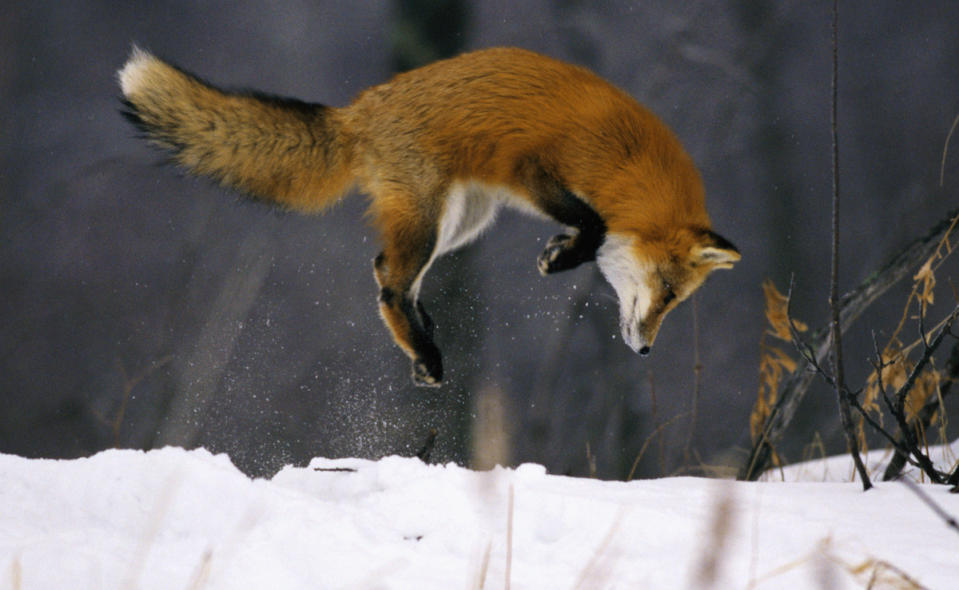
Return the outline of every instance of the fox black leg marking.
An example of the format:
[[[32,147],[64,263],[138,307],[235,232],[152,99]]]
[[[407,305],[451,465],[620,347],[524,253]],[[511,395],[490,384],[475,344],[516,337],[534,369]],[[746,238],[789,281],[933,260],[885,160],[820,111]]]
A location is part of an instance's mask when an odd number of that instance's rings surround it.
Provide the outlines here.
[[[414,301],[407,295],[401,299],[400,309],[405,316],[412,330],[410,342],[414,352],[412,359],[412,376],[415,384],[419,386],[434,387],[441,385],[443,375],[442,356],[432,337],[433,323],[420,302]]]
[[[416,304],[416,309],[419,316],[420,322],[426,335],[432,340],[435,326],[433,320],[427,313],[421,302],[417,299]]]
[[[570,269],[595,259],[597,250],[603,242],[607,227],[604,221],[593,208],[566,188],[559,179],[552,175],[535,161],[531,161],[523,171],[525,181],[530,190],[539,197],[538,202],[543,212],[562,224],[578,230],[573,234],[560,234],[551,238],[537,260],[537,267],[543,275]]]
[[[407,239],[399,243],[391,243],[392,254],[380,253],[374,261],[375,276],[380,287],[379,302],[381,315],[392,333],[396,342],[410,358],[412,363],[412,378],[417,386],[440,386],[443,376],[443,370],[441,353],[433,340],[434,323],[416,297],[414,283],[424,266],[428,263],[434,244],[431,238],[418,245],[416,240]],[[393,265],[393,261],[416,261],[403,265],[398,262]]]

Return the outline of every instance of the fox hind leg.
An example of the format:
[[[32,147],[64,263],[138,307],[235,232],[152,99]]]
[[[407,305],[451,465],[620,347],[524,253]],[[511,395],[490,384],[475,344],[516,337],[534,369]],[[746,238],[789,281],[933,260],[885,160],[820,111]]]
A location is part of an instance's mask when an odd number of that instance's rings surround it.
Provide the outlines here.
[[[416,310],[419,316],[422,325],[428,337],[432,339],[434,332],[434,323],[431,317],[427,313],[421,302],[417,298],[416,303]]]
[[[430,263],[436,243],[435,225],[423,224],[418,227],[397,228],[394,223],[383,232],[384,250],[374,260],[375,277],[380,287],[379,300],[380,313],[395,341],[411,360],[413,381],[417,386],[439,387],[443,378],[442,355],[433,340],[434,323],[418,299],[419,281]]]

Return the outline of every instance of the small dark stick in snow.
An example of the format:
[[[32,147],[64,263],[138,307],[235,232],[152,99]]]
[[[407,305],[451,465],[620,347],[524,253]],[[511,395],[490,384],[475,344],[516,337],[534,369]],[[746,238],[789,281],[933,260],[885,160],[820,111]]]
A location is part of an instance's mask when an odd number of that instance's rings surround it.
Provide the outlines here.
[[[438,432],[437,428],[431,428],[423,445],[420,450],[416,453],[416,457],[423,461],[424,463],[428,463],[437,438]]]
[[[959,523],[956,518],[948,513],[938,504],[923,490],[914,482],[907,478],[901,478],[900,481],[914,493],[936,514],[945,522],[947,526],[959,533]]]

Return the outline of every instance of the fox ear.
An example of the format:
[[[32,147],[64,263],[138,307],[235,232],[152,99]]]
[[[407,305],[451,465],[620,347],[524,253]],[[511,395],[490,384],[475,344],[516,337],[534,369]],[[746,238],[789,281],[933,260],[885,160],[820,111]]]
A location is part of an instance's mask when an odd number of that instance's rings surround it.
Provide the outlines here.
[[[738,249],[730,242],[721,236],[710,230],[705,230],[702,234],[701,242],[692,248],[691,257],[694,264],[699,265],[709,265],[717,269],[731,269],[735,263],[741,259]]]

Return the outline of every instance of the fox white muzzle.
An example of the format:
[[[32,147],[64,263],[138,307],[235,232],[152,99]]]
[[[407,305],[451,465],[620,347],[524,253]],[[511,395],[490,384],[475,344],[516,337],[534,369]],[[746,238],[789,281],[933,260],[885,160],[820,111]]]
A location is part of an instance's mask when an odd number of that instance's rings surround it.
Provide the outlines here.
[[[650,286],[650,276],[653,270],[649,265],[637,259],[633,246],[633,238],[609,233],[597,253],[597,263],[604,276],[616,291],[620,305],[620,326],[624,343],[635,352],[644,355],[648,354],[659,325],[658,318],[651,327],[648,316],[651,307],[652,293]]]

